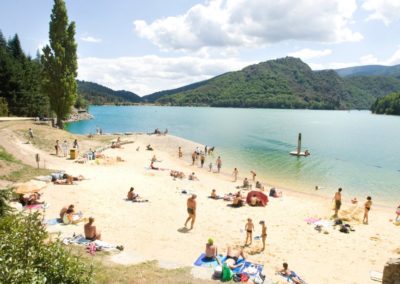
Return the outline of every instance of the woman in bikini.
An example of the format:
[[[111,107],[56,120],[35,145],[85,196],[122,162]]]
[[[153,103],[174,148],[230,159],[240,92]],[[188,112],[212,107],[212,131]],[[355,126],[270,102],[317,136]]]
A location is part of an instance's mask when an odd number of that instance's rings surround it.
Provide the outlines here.
[[[367,200],[364,205],[364,215],[363,222],[364,224],[368,224],[368,214],[370,210],[372,205],[372,200],[371,202],[372,198],[369,196],[368,195]]]

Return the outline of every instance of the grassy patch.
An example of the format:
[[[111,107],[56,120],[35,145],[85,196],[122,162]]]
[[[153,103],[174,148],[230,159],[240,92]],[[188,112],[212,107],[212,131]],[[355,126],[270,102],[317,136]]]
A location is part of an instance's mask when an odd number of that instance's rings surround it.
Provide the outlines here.
[[[37,176],[42,175],[47,175],[51,173],[51,170],[45,169],[38,169],[24,164],[20,161],[16,159],[2,147],[0,145],[0,160],[2,163],[0,164],[1,168],[2,175],[0,175],[0,179],[6,180],[14,182],[22,182],[27,181]]]
[[[7,152],[6,152],[4,148],[0,146],[0,160],[8,162],[17,162],[17,161],[12,155]]]
[[[190,273],[190,267],[174,269],[164,269],[159,267],[156,261],[151,261],[133,265],[122,265],[113,263],[108,260],[110,254],[103,252],[96,252],[96,256],[92,256],[85,252],[82,247],[71,247],[71,253],[78,255],[81,260],[88,264],[92,264],[94,271],[94,283],[166,283],[187,284],[191,283],[194,284],[217,283],[214,281],[207,281],[198,279],[194,279]]]

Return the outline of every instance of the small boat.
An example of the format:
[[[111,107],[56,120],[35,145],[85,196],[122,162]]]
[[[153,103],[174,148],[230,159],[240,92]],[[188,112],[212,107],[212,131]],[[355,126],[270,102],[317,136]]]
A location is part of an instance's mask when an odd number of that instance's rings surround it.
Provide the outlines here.
[[[297,149],[296,151],[292,151],[288,154],[295,156],[309,156],[310,154],[308,150],[306,150],[303,152],[301,152],[301,133],[299,133],[298,136],[298,142]]]

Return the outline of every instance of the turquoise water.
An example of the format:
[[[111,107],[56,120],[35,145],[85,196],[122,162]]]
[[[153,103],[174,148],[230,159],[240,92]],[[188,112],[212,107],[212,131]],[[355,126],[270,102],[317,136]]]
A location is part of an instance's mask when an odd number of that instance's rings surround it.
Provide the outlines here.
[[[265,181],[284,187],[313,192],[316,185],[323,188],[319,194],[332,194],[340,186],[348,197],[357,196],[362,200],[369,194],[376,200],[397,206],[400,201],[400,117],[390,116],[374,115],[367,111],[324,111],[302,110],[248,109],[218,108],[167,107],[143,106],[92,106],[89,112],[95,116],[95,120],[83,121],[69,124],[67,128],[70,132],[82,134],[94,133],[97,126],[102,128],[104,132],[151,132],[157,127],[162,130],[168,127],[169,133],[208,145],[215,145],[217,153],[222,155],[225,170],[231,172],[234,167],[238,167],[241,176],[249,176],[249,170],[254,169]],[[287,154],[296,148],[298,131],[302,133],[302,141],[303,149],[309,149],[312,156],[299,158]]]

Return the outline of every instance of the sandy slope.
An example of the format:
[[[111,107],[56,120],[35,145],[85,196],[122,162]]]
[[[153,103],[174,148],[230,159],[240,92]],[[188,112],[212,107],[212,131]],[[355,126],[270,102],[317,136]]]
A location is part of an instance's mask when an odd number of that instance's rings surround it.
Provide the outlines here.
[[[369,280],[369,270],[381,270],[389,257],[400,256],[395,250],[400,247],[400,228],[390,223],[389,219],[394,217],[394,212],[388,212],[373,207],[370,214],[370,225],[363,225],[353,220],[356,231],[348,235],[332,229],[328,234],[319,233],[303,220],[308,217],[328,218],[332,214],[330,200],[289,191],[283,193],[283,198],[270,200],[269,204],[264,208],[245,207],[237,209],[228,207],[226,202],[207,198],[212,188],[216,188],[219,194],[234,192],[237,183],[233,183],[230,174],[233,169],[223,169],[225,174],[210,173],[205,169],[190,165],[190,153],[197,145],[192,142],[172,136],[158,136],[137,135],[128,137],[136,143],[125,145],[123,149],[110,149],[104,153],[110,157],[122,156],[126,162],[113,162],[99,165],[95,163],[77,164],[63,158],[57,158],[42,151],[41,155],[47,159],[48,167],[62,169],[72,174],[81,174],[89,179],[72,186],[49,185],[45,192],[44,198],[51,205],[46,212],[48,218],[57,217],[61,207],[72,203],[87,216],[96,217],[96,225],[102,230],[103,240],[125,245],[125,252],[114,257],[116,262],[126,263],[150,259],[156,259],[166,266],[190,266],[204,249],[204,244],[209,237],[213,237],[221,252],[225,252],[226,245],[242,245],[245,238],[243,231],[246,219],[250,216],[256,224],[256,235],[260,234],[259,220],[265,220],[268,227],[267,250],[259,253],[260,241],[254,241],[252,246],[245,249],[248,259],[265,264],[265,271],[268,277],[278,280],[284,280],[274,275],[274,269],[284,261],[289,263],[290,267],[310,283],[375,283]],[[198,194],[198,217],[193,231],[186,232],[182,229],[186,216],[186,202],[187,196],[180,193],[183,188]],[[37,151],[32,145],[23,143],[10,133],[8,139],[0,139],[0,143],[18,157],[28,157]],[[155,164],[161,168],[181,170],[187,175],[194,170],[201,181],[173,180],[169,175],[169,170],[157,171],[147,169],[154,153],[162,162]],[[145,203],[132,203],[124,200],[130,186],[134,186],[136,192],[151,202]],[[73,232],[82,233],[82,225],[58,226],[49,227],[49,231],[61,231],[63,235],[70,236]],[[361,217],[362,210],[351,206],[348,202],[351,197],[344,192],[344,210],[355,212],[354,217]],[[180,160],[177,156],[177,146],[182,146],[185,156]],[[149,142],[155,148],[154,152],[143,150]],[[215,163],[218,152],[211,159]]]

